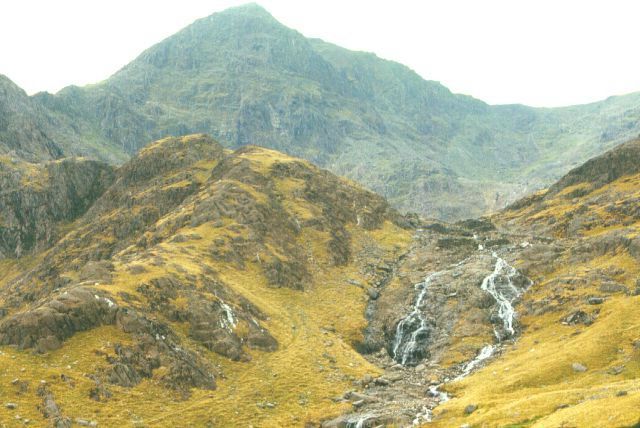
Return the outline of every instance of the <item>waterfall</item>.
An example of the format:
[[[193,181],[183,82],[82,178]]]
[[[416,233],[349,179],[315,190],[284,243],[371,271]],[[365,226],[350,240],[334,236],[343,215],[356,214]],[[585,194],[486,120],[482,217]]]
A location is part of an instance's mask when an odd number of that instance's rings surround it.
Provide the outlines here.
[[[439,385],[434,385],[429,387],[428,389],[429,393],[432,397],[437,398],[439,403],[443,403],[449,400],[449,395],[445,392],[439,390],[439,388],[443,385],[441,384],[437,384]]]
[[[498,305],[498,310],[497,314],[502,322],[502,326],[509,337],[515,334],[514,323],[516,315],[513,303],[522,293],[525,289],[532,285],[532,281],[522,275],[494,252],[492,255],[496,260],[493,272],[484,278],[481,284],[481,289],[487,292],[494,298]],[[465,364],[460,374],[452,380],[456,381],[461,380],[470,374],[484,361],[492,357],[495,353],[504,337],[496,330],[494,330],[498,345],[485,345],[474,359]],[[448,401],[449,397],[447,393],[439,391],[442,384],[429,387],[429,392],[432,396],[437,398],[440,403]],[[519,289],[513,281],[520,281],[524,286]]]
[[[416,289],[420,290],[413,307],[412,311],[397,324],[393,348],[393,359],[404,365],[411,364],[412,366],[426,356],[425,351],[426,341],[431,333],[426,319],[422,312],[421,308],[429,286],[434,279],[443,272],[436,272],[427,276],[422,282],[415,285]]]
[[[463,369],[461,374],[457,376],[454,380],[460,380],[464,378],[470,374],[481,362],[490,358],[494,354],[495,350],[495,345],[485,345],[481,350],[479,354],[472,360],[465,365]]]
[[[492,255],[496,260],[495,266],[493,272],[484,278],[481,284],[481,289],[490,294],[495,300],[498,306],[497,316],[501,319],[502,325],[507,337],[515,334],[514,324],[516,313],[512,303],[522,294],[522,290],[531,285],[531,281],[520,274],[515,268],[511,266],[494,252]],[[463,367],[461,374],[457,376],[454,380],[459,380],[465,378],[480,364],[493,356],[503,337],[498,331],[494,329],[494,333],[497,339],[498,345],[487,345],[483,347],[477,356]],[[518,288],[513,281],[519,280],[527,285],[523,288]]]
[[[517,278],[522,278],[520,273],[494,252],[492,255],[496,260],[494,271],[482,280],[481,289],[489,293],[495,300],[498,305],[498,310],[497,315],[501,319],[504,331],[511,337],[515,332],[514,327],[514,321],[516,314],[512,304],[521,294],[521,290],[517,288],[513,281]],[[496,331],[496,337],[499,343],[503,337]],[[532,284],[527,278],[528,285]]]
[[[237,323],[234,312],[230,306],[220,299],[219,298],[219,303],[224,312],[225,316],[224,318],[221,318],[220,323],[221,327],[225,328],[230,331],[231,331],[236,327]]]
[[[423,406],[420,412],[418,412],[412,422],[412,426],[417,426],[421,425],[421,422],[432,422],[433,415],[432,414],[432,410],[425,406]]]

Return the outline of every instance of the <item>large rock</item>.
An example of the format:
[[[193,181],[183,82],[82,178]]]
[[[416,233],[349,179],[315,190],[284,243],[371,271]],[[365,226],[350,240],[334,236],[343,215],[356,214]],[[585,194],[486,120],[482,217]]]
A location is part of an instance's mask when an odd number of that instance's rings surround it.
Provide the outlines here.
[[[90,288],[78,287],[60,293],[44,303],[31,309],[7,318],[0,323],[0,344],[7,345],[16,345],[20,348],[35,348],[40,352],[44,352],[59,348],[63,341],[73,336],[76,332],[89,330],[101,325],[115,324],[118,308],[116,304],[102,293]]]

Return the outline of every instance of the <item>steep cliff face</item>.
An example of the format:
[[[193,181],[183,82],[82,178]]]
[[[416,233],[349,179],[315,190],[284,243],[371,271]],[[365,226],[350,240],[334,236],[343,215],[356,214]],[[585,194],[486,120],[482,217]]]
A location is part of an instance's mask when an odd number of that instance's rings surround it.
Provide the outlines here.
[[[0,154],[5,155],[11,154],[24,159],[32,161],[36,160],[55,159],[63,156],[63,149],[47,133],[47,118],[42,108],[30,99],[25,92],[4,76],[0,74]]]
[[[129,156],[113,144],[106,144],[104,138],[99,136],[94,124],[89,123],[82,115],[70,114],[72,110],[67,110],[63,113],[54,108],[54,102],[49,94],[40,94],[30,97],[21,89],[5,76],[0,74],[0,156],[31,162],[47,161],[72,156],[82,156],[114,164],[121,163]]]
[[[42,251],[47,248],[59,238],[65,227],[84,213],[114,180],[114,168],[100,162],[81,159],[67,159],[39,164],[32,164],[2,156],[0,160],[0,235],[0,258],[13,258]]]

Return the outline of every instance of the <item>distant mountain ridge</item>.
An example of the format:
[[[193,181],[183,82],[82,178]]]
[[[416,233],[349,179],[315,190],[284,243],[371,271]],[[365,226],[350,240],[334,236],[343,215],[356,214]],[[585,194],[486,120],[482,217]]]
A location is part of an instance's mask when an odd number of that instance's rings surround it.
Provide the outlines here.
[[[453,94],[439,83],[425,80],[404,65],[378,58],[374,54],[350,51],[317,39],[310,39],[278,22],[260,6],[249,4],[205,17],[143,52],[139,57],[104,82],[84,87],[68,87],[56,94],[40,93],[28,99],[48,118],[33,117],[34,123],[56,122],[58,126],[44,127],[43,134],[65,154],[81,154],[119,164],[150,141],[170,135],[205,132],[232,148],[254,143],[306,158],[341,175],[345,175],[386,196],[397,208],[445,219],[473,217],[501,207],[530,191],[549,185],[574,166],[640,133],[640,94],[617,97],[589,105],[549,109],[532,108],[519,105],[492,106],[471,97]],[[55,158],[45,148],[31,151],[44,159]]]

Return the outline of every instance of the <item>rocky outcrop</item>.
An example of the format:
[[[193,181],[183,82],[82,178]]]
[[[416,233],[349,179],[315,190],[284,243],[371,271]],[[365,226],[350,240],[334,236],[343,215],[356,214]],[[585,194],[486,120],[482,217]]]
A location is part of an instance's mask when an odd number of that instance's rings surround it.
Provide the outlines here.
[[[0,155],[10,155],[29,161],[36,161],[56,159],[63,156],[63,148],[48,135],[49,127],[49,118],[42,107],[27,96],[25,92],[3,75],[0,75]]]
[[[205,134],[176,138],[166,138],[144,148],[136,157],[115,171],[96,163],[93,176],[73,175],[73,167],[87,161],[57,161],[30,174],[43,177],[43,189],[77,188],[66,219],[74,225],[61,239],[52,239],[47,254],[28,271],[9,279],[0,293],[4,318],[0,322],[0,344],[47,353],[68,345],[69,339],[81,332],[96,331],[105,326],[115,327],[132,338],[128,343],[110,343],[95,352],[108,363],[89,374],[95,385],[89,390],[89,399],[109,402],[117,389],[105,386],[111,384],[131,388],[148,379],[180,391],[186,397],[190,388],[214,389],[218,372],[202,357],[211,351],[233,361],[248,362],[256,352],[276,352],[281,345],[268,328],[269,319],[260,307],[230,285],[223,272],[253,270],[262,287],[289,288],[286,292],[299,293],[307,288],[319,267],[318,256],[330,268],[351,264],[356,256],[353,235],[378,231],[381,227],[411,227],[383,198],[303,161],[273,151],[253,146],[226,153],[219,144]],[[59,184],[47,183],[50,178],[59,178]],[[33,252],[40,252],[43,246],[33,246]]]
[[[73,221],[85,213],[89,208],[104,192],[114,180],[114,171],[111,167],[99,162],[77,159],[65,159],[38,165],[17,161],[4,163],[0,160],[0,183],[2,191],[0,193],[0,258],[18,257],[46,249],[59,238],[59,228]]]
[[[572,197],[581,196],[612,182],[617,179],[623,176],[636,174],[640,172],[640,139],[636,139],[623,144],[601,155],[589,160],[580,166],[572,170],[559,180],[559,181],[549,188],[548,196],[550,197],[556,194],[563,189],[580,183],[585,184],[587,188],[579,189],[567,196]]]
[[[42,353],[60,348],[64,341],[78,332],[85,331],[104,325],[115,325],[123,331],[136,337],[136,345],[132,347],[116,346],[116,358],[107,357],[113,368],[105,375],[109,382],[123,386],[130,387],[138,384],[142,378],[152,376],[153,370],[163,366],[168,367],[170,371],[162,378],[169,387],[186,389],[193,387],[213,389],[215,385],[214,376],[204,362],[194,354],[180,348],[174,333],[168,327],[149,320],[135,310],[118,305],[107,295],[97,290],[85,287],[70,288],[38,306],[5,319],[0,324],[0,345],[14,345],[21,349],[32,348]]]
[[[0,323],[0,344],[7,345],[15,345],[22,349],[27,348],[35,348],[39,353],[57,349],[62,346],[62,342],[80,331],[85,331],[101,325],[115,324],[118,311],[118,307],[107,297],[95,290],[89,288],[77,287],[63,292],[35,308],[17,314],[7,318]]]
[[[248,301],[226,289],[224,284],[206,277],[202,278],[205,289],[199,291],[194,284],[186,283],[174,277],[168,276],[151,280],[148,284],[141,284],[137,290],[147,298],[151,308],[165,314],[171,321],[187,322],[189,326],[189,337],[204,345],[208,349],[233,360],[249,361],[250,357],[244,347],[271,352],[277,350],[278,342],[259,323],[266,318],[257,308]],[[177,308],[170,301],[183,298],[187,303],[185,308]],[[212,293],[216,298],[207,297],[206,293]],[[236,328],[242,323],[242,333]]]
[[[54,398],[54,396],[45,381],[38,387],[37,394],[42,398],[42,403],[40,410],[45,419],[48,419],[53,428],[69,428],[73,425],[71,419],[63,415],[61,410]]]

